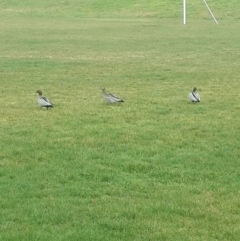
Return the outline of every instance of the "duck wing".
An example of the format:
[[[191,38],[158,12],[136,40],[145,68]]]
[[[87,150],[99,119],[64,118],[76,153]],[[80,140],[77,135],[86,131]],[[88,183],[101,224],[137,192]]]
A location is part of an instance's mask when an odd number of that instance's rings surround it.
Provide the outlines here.
[[[200,97],[198,93],[196,93],[192,92],[193,97],[194,97],[197,102],[200,102]]]
[[[38,102],[40,106],[45,107],[53,107],[53,105],[49,99],[45,97],[39,97]]]
[[[193,102],[200,102],[200,97],[198,93],[190,92],[189,95],[189,100]]]
[[[110,103],[120,102],[124,102],[122,99],[115,95],[111,94],[107,94],[107,98],[108,98]]]

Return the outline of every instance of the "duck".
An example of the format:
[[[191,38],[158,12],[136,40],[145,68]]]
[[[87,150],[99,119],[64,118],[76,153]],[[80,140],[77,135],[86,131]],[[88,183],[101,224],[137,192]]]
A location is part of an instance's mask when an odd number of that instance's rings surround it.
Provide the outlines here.
[[[200,96],[198,92],[197,94],[197,87],[194,87],[192,91],[192,92],[189,93],[188,97],[191,102],[195,103],[200,102]]]
[[[41,90],[37,90],[36,93],[38,93],[38,103],[40,106],[40,108],[45,107],[48,109],[49,108],[54,107],[50,100],[47,98],[43,96],[42,97],[42,92]]]
[[[124,102],[124,100],[123,100],[117,96],[110,93],[106,93],[106,91],[104,87],[101,87],[101,88],[103,95],[104,98],[106,102],[111,104],[119,102]]]

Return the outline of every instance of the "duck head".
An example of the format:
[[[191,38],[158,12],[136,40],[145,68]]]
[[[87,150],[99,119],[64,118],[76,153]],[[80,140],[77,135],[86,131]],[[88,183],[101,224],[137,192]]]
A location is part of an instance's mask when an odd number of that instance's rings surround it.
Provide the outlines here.
[[[193,90],[193,92],[196,92],[197,91],[197,87],[194,87]]]
[[[37,90],[36,93],[38,93],[41,97],[42,95],[42,91],[41,90]]]

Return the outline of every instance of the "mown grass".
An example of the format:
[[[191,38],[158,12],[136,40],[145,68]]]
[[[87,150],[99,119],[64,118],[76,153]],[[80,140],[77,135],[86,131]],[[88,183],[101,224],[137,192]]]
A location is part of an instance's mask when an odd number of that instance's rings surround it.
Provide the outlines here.
[[[58,15],[54,12],[56,1],[33,2],[6,1],[2,3],[0,29],[1,46],[0,59],[1,107],[0,194],[0,236],[1,240],[172,240],[238,240],[240,234],[239,227],[239,126],[237,117],[240,109],[237,92],[239,76],[239,21],[234,14],[237,2],[230,4],[222,0],[222,6],[213,1],[209,4],[217,6],[222,19],[218,27],[208,16],[193,16],[187,26],[182,26],[177,14],[166,18],[160,17],[161,11],[176,8],[170,3],[167,8],[156,8],[158,1],[150,1],[148,5],[143,1],[122,1],[117,3],[110,1],[83,1],[82,14],[77,15],[77,4],[69,0],[58,5]],[[110,106],[105,104],[101,95],[100,86],[122,97],[125,101],[122,105]],[[38,88],[56,104],[52,110],[40,110],[37,104],[35,92]],[[203,101],[195,106],[187,102],[187,94],[196,84]],[[150,12],[152,5],[158,14],[146,15],[141,12]],[[122,12],[113,6],[121,5]],[[232,11],[225,13],[226,6]],[[107,8],[108,15],[103,15]]]

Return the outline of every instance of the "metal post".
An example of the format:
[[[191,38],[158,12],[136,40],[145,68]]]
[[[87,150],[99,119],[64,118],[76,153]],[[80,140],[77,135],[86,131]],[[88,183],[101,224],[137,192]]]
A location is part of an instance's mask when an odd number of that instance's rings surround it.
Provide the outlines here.
[[[186,22],[186,0],[183,0],[183,23],[185,26]]]
[[[214,16],[206,1],[207,0],[203,0],[203,1],[205,4],[210,13],[214,20],[217,25],[218,25],[218,22]]]

